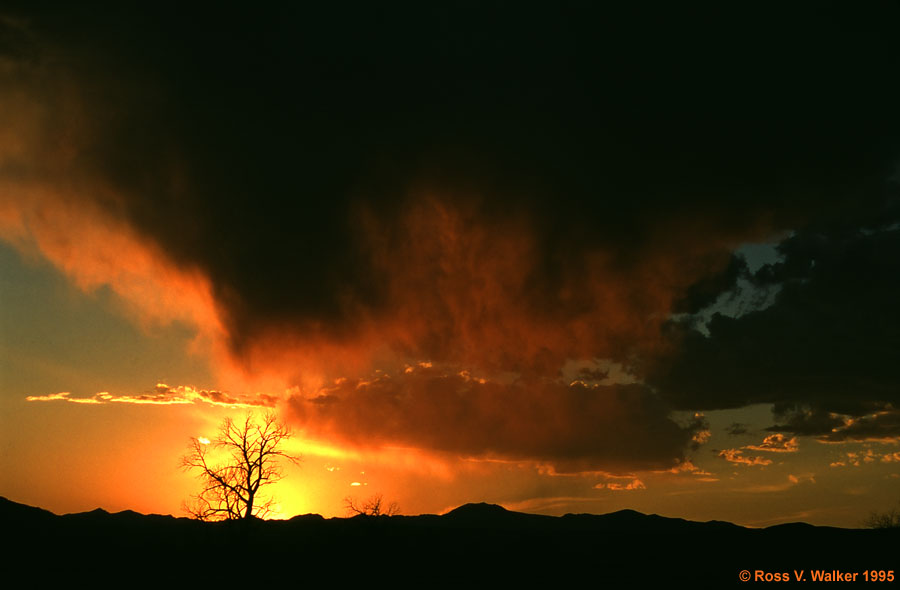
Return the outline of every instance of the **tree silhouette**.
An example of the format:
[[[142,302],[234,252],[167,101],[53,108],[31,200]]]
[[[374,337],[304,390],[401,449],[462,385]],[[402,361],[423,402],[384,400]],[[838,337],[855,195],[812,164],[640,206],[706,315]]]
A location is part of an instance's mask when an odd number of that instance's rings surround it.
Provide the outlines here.
[[[871,512],[869,516],[864,521],[864,525],[869,528],[880,529],[889,529],[900,528],[900,509],[891,509],[886,512]]]
[[[205,521],[247,519],[252,517],[263,518],[270,514],[274,503],[273,499],[262,496],[260,490],[265,486],[276,482],[284,476],[280,464],[282,459],[296,464],[300,458],[285,452],[281,447],[291,435],[290,428],[278,420],[274,412],[269,412],[258,422],[252,414],[248,414],[242,423],[226,418],[221,425],[219,435],[213,441],[192,437],[188,454],[182,457],[182,467],[189,471],[197,471],[202,484],[200,492],[192,497],[192,503],[184,503],[184,509],[195,518]],[[224,461],[215,463],[216,455],[226,455]]]
[[[394,500],[388,504],[384,502],[382,494],[376,494],[361,503],[351,497],[345,497],[344,502],[348,512],[352,515],[381,516],[391,516],[399,514],[399,505]]]

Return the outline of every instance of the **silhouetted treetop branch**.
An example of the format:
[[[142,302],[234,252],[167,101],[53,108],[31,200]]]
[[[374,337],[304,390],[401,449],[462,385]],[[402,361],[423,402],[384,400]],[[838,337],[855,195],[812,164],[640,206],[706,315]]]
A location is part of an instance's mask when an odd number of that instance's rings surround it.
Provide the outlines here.
[[[344,499],[345,505],[350,515],[385,516],[391,516],[399,514],[400,509],[398,503],[394,501],[387,503],[383,500],[383,496],[379,493],[372,496],[367,500],[360,502],[354,498],[349,496]]]

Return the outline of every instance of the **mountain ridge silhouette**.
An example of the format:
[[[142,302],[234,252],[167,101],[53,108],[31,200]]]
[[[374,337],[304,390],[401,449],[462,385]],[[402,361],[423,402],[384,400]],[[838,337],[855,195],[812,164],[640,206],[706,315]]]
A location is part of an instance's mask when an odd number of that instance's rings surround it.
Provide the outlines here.
[[[798,528],[806,528],[820,530],[865,530],[823,525],[815,525],[800,521],[775,524],[767,527],[748,527],[721,520],[696,521],[677,517],[666,517],[654,513],[646,514],[629,508],[603,514],[587,513],[566,513],[560,516],[545,515],[511,510],[500,505],[483,502],[464,503],[442,514],[432,514],[381,516],[356,515],[345,517],[327,517],[314,513],[301,514],[285,519],[263,520],[267,522],[323,522],[335,520],[351,520],[390,519],[397,521],[417,518],[478,522],[493,524],[518,521],[546,524],[554,520],[561,522],[581,520],[612,528],[623,528],[627,525],[636,526],[641,530],[661,530],[678,527],[704,526],[722,529],[738,529],[747,531]],[[38,517],[38,515],[68,519],[78,518],[147,519],[170,519],[174,521],[196,521],[188,517],[154,513],[146,514],[128,509],[112,513],[100,507],[88,511],[58,514],[42,508],[16,502],[0,495],[0,517],[8,518],[18,512],[22,516]]]
[[[201,582],[250,578],[255,570],[227,567],[232,561],[255,560],[341,573],[342,579],[402,581],[423,585],[459,584],[474,580],[505,583],[541,580],[557,584],[593,576],[607,582],[702,583],[720,587],[739,585],[739,571],[790,572],[796,569],[849,570],[898,569],[897,550],[900,531],[845,529],[797,523],[753,529],[722,521],[700,522],[624,510],[602,515],[590,514],[541,515],[512,511],[496,504],[468,503],[440,515],[431,514],[344,518],[307,514],[284,520],[258,520],[207,523],[170,515],[145,515],[129,510],[111,513],[103,509],[60,515],[0,497],[0,520],[8,537],[16,541],[1,556],[13,566],[30,570],[38,581],[119,580],[139,573],[162,583],[180,582],[186,576]],[[221,569],[203,568],[202,564],[223,564]],[[191,568],[179,566],[186,557]]]

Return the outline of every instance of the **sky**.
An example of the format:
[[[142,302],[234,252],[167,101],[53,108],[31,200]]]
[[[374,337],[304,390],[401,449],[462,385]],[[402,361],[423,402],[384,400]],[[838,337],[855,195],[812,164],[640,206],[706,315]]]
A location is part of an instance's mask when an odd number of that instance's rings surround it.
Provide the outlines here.
[[[305,513],[345,516],[345,499],[382,494],[407,514],[440,513],[466,502],[489,502],[536,514],[605,513],[625,508],[694,520],[724,520],[755,527],[793,521],[851,527],[900,500],[900,310],[900,40],[893,32],[900,10],[891,2],[830,8],[822,5],[685,7],[352,5],[334,9],[284,5],[243,8],[69,6],[49,10],[11,5],[0,16],[0,496],[62,513],[102,508],[179,515],[198,481],[178,467],[192,437],[212,437],[223,419],[274,410],[294,431],[289,450],[303,457],[272,490],[279,518]]]

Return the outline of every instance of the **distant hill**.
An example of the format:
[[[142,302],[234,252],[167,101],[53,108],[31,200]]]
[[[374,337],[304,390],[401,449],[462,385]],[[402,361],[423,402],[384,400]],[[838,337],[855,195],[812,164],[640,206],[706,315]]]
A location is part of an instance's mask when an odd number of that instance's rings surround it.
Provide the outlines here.
[[[708,587],[739,585],[739,572],[794,575],[793,570],[804,570],[807,581],[812,569],[832,571],[899,570],[900,531],[855,530],[795,524],[753,530],[725,522],[694,522],[625,510],[605,515],[573,514],[556,517],[513,512],[492,504],[465,504],[443,515],[336,518],[306,515],[283,521],[203,523],[189,519],[124,511],[112,514],[102,510],[62,516],[0,498],[0,518],[5,536],[15,542],[2,556],[8,568],[27,570],[33,582],[85,579],[127,582],[148,579],[177,582],[189,578],[198,582],[276,579],[289,582],[292,576],[331,574],[333,580],[410,582],[426,587],[484,582],[502,583],[543,580],[562,588],[577,580],[593,580],[598,588],[607,583],[644,585],[679,582]]]

